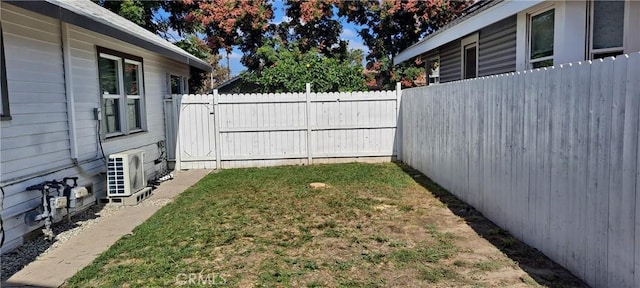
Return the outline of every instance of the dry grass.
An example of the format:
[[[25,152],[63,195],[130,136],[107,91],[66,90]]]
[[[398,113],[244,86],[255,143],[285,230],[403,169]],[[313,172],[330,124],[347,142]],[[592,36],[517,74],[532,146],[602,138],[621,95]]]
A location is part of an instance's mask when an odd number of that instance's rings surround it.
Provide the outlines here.
[[[120,240],[91,265],[81,271],[66,284],[70,287],[105,286],[145,287],[189,284],[189,276],[197,275],[192,284],[239,287],[452,287],[536,286],[541,278],[527,273],[516,263],[488,241],[479,236],[464,219],[452,213],[451,201],[442,198],[445,192],[430,193],[423,182],[418,182],[400,166],[393,164],[342,164],[316,166],[226,170],[208,176],[136,229],[133,234]],[[563,270],[552,265],[537,268],[554,276],[555,283],[579,283]],[[314,191],[307,186],[312,182],[329,183],[329,188]],[[499,229],[495,235],[527,248]],[[471,215],[478,221],[487,221],[479,215]]]

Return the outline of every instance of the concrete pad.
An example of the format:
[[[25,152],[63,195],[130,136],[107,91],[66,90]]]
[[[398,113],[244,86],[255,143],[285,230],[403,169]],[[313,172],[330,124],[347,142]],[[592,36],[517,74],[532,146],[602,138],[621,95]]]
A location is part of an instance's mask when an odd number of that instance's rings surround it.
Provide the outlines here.
[[[174,179],[163,183],[155,190],[150,198],[135,206],[126,206],[102,221],[82,231],[76,236],[70,239],[45,255],[37,259],[9,278],[6,283],[2,283],[2,287],[59,287],[68,279],[90,263],[123,236],[132,232],[134,228],[141,224],[169,201],[164,202],[160,201],[160,205],[145,205],[146,201],[163,200],[170,200],[199,181],[211,171],[207,170],[191,170],[174,172]]]

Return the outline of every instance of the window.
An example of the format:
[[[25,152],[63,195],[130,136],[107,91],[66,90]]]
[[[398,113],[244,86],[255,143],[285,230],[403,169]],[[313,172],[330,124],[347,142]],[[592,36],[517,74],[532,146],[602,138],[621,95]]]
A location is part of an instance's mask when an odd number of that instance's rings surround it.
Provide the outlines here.
[[[625,1],[620,0],[616,1],[605,1],[597,0],[591,3],[590,32],[590,53],[591,59],[603,58],[623,54],[624,50],[624,31]]]
[[[183,78],[182,76],[170,75],[170,84],[169,82],[170,90],[170,94],[182,94],[184,93],[183,84]]]
[[[428,59],[426,63],[427,77],[428,77],[427,81],[427,85],[432,85],[440,83],[439,71],[440,65],[440,60],[438,56],[431,58]]]
[[[535,14],[530,14],[528,23],[529,31],[529,62],[530,68],[539,68],[553,65],[554,45],[554,25],[555,9],[551,9]]]
[[[142,131],[144,127],[144,96],[142,72],[142,58],[126,54],[100,47],[98,47],[99,59],[98,59],[100,90],[102,97],[103,126],[106,137],[122,135]]]
[[[0,95],[0,119],[5,120],[11,120],[10,114],[8,98],[8,91],[5,58],[4,43],[3,38],[2,27],[0,23]]]
[[[461,44],[462,74],[462,78],[465,79],[476,78],[478,73],[478,38],[478,34],[474,34],[461,40]]]

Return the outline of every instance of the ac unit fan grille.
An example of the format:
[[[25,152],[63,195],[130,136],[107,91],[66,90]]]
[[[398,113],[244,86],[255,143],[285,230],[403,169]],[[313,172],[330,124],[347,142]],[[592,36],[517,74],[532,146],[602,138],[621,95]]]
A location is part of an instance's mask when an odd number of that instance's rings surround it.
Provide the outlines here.
[[[107,164],[107,196],[112,197],[127,197],[132,195],[144,188],[146,185],[146,180],[143,166],[144,160],[144,150],[130,150],[120,153],[110,155]]]
[[[108,168],[108,172],[107,177],[108,181],[109,195],[128,195],[125,189],[125,185],[124,164],[123,158],[119,157],[109,158]]]

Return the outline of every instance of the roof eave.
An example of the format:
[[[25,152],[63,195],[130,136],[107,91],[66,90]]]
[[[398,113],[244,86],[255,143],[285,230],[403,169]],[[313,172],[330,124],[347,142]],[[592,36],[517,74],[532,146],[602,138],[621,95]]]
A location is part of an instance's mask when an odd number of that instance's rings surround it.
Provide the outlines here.
[[[35,1],[3,0],[3,2],[37,13],[58,19],[64,22],[92,31],[120,40],[145,49],[159,54],[169,58],[206,72],[211,72],[211,66],[205,62],[195,57],[191,58],[157,45],[153,43],[121,30],[90,18],[76,13],[67,9],[45,1]]]
[[[477,14],[470,17],[462,22],[423,40],[402,51],[394,57],[394,65],[407,61],[417,56],[428,52],[438,48],[443,45],[450,42],[461,38],[482,28],[497,22],[545,1],[545,0],[516,0],[512,1],[504,1]]]

